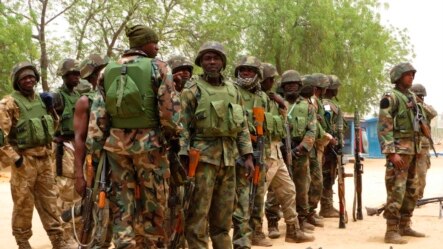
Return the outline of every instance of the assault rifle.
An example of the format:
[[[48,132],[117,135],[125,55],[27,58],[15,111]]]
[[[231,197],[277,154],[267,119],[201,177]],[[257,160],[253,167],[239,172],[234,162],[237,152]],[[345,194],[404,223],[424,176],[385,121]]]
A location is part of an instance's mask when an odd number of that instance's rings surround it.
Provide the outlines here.
[[[354,221],[363,220],[362,207],[362,183],[363,165],[361,162],[362,158],[360,156],[360,124],[359,113],[357,109],[355,109],[354,118],[355,143],[354,156],[354,182],[355,188],[353,206],[352,216]]]
[[[413,105],[414,109],[414,123],[413,127],[415,132],[417,132],[421,131],[424,136],[429,140],[430,146],[433,151],[435,156],[438,157],[438,155],[435,149],[434,144],[431,133],[430,126],[427,120],[424,115],[423,111],[422,110],[416,102],[414,97],[409,98]]]
[[[346,174],[343,161],[343,155],[342,151],[343,145],[343,119],[340,111],[339,116],[337,123],[337,128],[338,132],[337,136],[338,142],[337,152],[333,150],[337,157],[338,184],[339,209],[339,228],[345,228],[348,220],[347,215],[346,209],[345,192],[345,177],[351,177],[353,174]]]
[[[418,207],[431,203],[439,203],[439,218],[441,219],[443,215],[443,196],[441,197],[423,198],[424,199],[417,200],[416,206]],[[370,216],[376,215],[378,216],[385,211],[385,205],[384,203],[381,207],[377,208],[365,207],[367,212],[367,215]]]
[[[200,156],[200,150],[194,148],[190,148],[188,153],[189,159],[189,168],[188,173],[187,180],[185,184],[185,192],[183,208],[184,217],[186,218],[188,214],[189,209],[189,205],[192,199],[194,193],[195,187],[195,174],[198,164]],[[180,246],[180,242],[184,232],[184,222],[179,215],[177,219],[176,225],[173,232],[172,231],[171,238],[170,249],[175,249]]]
[[[292,170],[292,155],[291,140],[291,136],[289,123],[287,117],[285,117],[285,122],[284,126],[286,134],[285,139],[285,146],[286,158],[286,162],[285,162],[288,169],[289,175],[291,178],[292,179],[293,179]]]
[[[264,107],[253,107],[253,114],[255,125],[257,138],[256,139],[256,149],[253,154],[254,158],[255,169],[253,178],[251,184],[249,198],[249,212],[251,215],[254,205],[255,197],[257,193],[258,186],[260,178],[260,172],[264,172],[264,163],[263,159],[264,151],[264,138],[263,134],[264,134],[263,130],[264,118]]]

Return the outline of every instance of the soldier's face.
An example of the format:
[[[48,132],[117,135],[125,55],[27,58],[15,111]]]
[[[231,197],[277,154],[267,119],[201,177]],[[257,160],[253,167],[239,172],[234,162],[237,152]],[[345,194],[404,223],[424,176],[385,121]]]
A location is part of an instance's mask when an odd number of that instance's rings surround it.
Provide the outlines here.
[[[262,80],[261,85],[262,90],[266,92],[267,91],[271,89],[274,83],[274,77],[268,77],[270,78],[266,78],[263,82]]]
[[[296,94],[300,88],[301,84],[301,82],[297,82],[293,81],[295,82],[288,82],[283,85],[283,89],[285,93],[290,95],[292,94]]]
[[[64,82],[68,88],[72,88],[78,85],[80,81],[80,72],[76,71],[72,71],[74,72],[70,72],[63,77],[64,81]]]
[[[36,84],[36,80],[35,76],[29,75],[19,80],[18,83],[19,87],[21,92],[27,94],[32,93],[34,92],[34,88]]]
[[[155,58],[157,56],[159,49],[158,42],[152,42],[145,44],[143,48],[144,52],[148,55],[149,58]]]
[[[244,66],[239,68],[239,76],[244,79],[254,78],[257,74],[255,69],[251,67],[246,67]]]
[[[415,75],[416,74],[412,71],[407,72],[403,73],[401,79],[400,78],[400,83],[405,89],[409,89],[412,85]]]
[[[206,73],[213,73],[217,74],[218,73],[222,70],[223,66],[223,61],[220,55],[216,53],[212,52],[208,52],[204,54],[201,59],[201,66]]]

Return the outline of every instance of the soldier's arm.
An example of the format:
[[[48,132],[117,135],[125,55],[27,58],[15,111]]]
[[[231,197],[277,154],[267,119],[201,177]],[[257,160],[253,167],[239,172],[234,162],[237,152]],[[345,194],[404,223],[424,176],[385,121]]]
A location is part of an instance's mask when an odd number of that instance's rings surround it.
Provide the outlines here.
[[[97,94],[94,99],[91,105],[89,119],[87,135],[86,139],[86,143],[88,147],[91,151],[97,158],[100,156],[101,150],[109,133],[110,122],[109,117],[106,111],[104,99],[101,94]]]
[[[429,105],[425,103],[424,102],[423,107],[424,111],[429,122],[435,117],[438,115],[437,111],[430,105]]]
[[[76,102],[74,114],[75,146],[74,161],[75,173],[76,177],[83,178],[83,163],[85,159],[86,154],[86,150],[85,143],[88,129],[89,117],[89,100],[87,96],[83,96]]]
[[[0,159],[2,160],[2,164],[6,166],[14,165],[15,162],[20,159],[20,155],[16,152],[10,144],[8,144],[8,137],[10,133],[13,124],[13,120],[18,120],[19,116],[19,108],[15,103],[13,98],[9,96],[0,101],[0,131],[2,134],[3,140],[3,144],[0,145]]]
[[[238,133],[236,141],[238,150],[240,155],[243,156],[250,154],[252,155],[253,151],[249,129],[247,120],[246,116],[244,116],[244,120],[242,130]],[[241,105],[242,106],[244,106],[243,101],[239,91],[238,96],[237,103]]]
[[[396,153],[394,141],[394,134],[393,130],[394,126],[394,120],[392,115],[393,101],[392,97],[388,95],[385,95],[380,102],[379,116],[378,125],[378,136],[381,148],[381,152],[385,154],[392,154]]]
[[[195,113],[195,110],[197,101],[194,94],[191,89],[185,88],[182,92],[180,97],[181,107],[181,122],[184,130],[180,134],[179,138],[180,146],[180,150],[178,154],[181,155],[187,156],[190,145],[190,131]]]
[[[313,106],[309,106],[308,109],[308,116],[306,132],[301,143],[299,144],[302,146],[307,150],[305,151],[310,151],[312,148],[314,144],[316,136],[317,128],[317,123],[316,114],[315,110]]]
[[[176,91],[174,85],[170,68],[165,62],[157,61],[158,70],[160,79],[160,84],[158,88],[158,106],[160,121],[162,128],[166,129],[165,132],[174,135],[183,128],[180,126],[180,117],[181,113],[180,100]]]

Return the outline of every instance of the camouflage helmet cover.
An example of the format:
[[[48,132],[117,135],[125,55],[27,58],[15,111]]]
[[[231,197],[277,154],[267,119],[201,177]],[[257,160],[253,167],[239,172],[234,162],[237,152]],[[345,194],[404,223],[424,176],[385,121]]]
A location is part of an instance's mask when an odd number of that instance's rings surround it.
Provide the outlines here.
[[[79,68],[80,74],[82,79],[86,79],[87,78],[95,71],[100,70],[107,65],[107,62],[100,55],[96,54],[91,54],[85,59],[80,63]]]
[[[245,56],[241,57],[235,68],[235,72],[234,73],[235,77],[238,77],[239,71],[241,67],[250,67],[255,69],[257,74],[260,79],[263,79],[263,75],[260,61],[257,57],[253,56]]]
[[[264,80],[268,78],[275,77],[279,76],[278,75],[277,68],[276,70],[275,66],[269,63],[262,63],[263,79]]]
[[[316,78],[316,84],[312,86],[314,86],[320,88],[326,88],[330,85],[328,76],[322,73],[315,73],[311,75],[313,76],[312,77]]]
[[[203,55],[208,52],[214,52],[220,55],[222,59],[223,63],[223,69],[225,68],[227,63],[226,54],[223,45],[219,42],[213,41],[210,41],[206,42],[201,46],[195,59],[195,64],[200,67],[201,67],[201,63],[200,62]]]
[[[183,56],[178,55],[171,57],[167,62],[170,67],[171,67],[172,71],[172,73],[175,73],[177,68],[188,68],[192,75],[193,70],[193,66],[192,62],[185,57]]]
[[[313,87],[317,87],[318,83],[318,77],[317,77],[314,75],[304,75],[302,78],[302,87],[309,87],[309,86]]]
[[[283,73],[281,79],[281,85],[284,85],[285,83],[292,82],[301,82],[302,80],[300,74],[295,70],[288,70],[284,72]]]
[[[427,96],[426,88],[421,84],[417,83],[411,86],[410,90],[416,94],[416,95]]]
[[[329,80],[329,85],[328,89],[335,90],[333,89],[338,89],[340,87],[341,83],[339,79],[336,75],[330,75],[328,76]]]
[[[395,84],[402,76],[404,73],[412,71],[414,74],[415,76],[416,70],[410,63],[400,63],[393,67],[390,72],[390,77],[391,83]]]
[[[69,59],[64,59],[59,65],[58,69],[57,70],[57,76],[64,76],[70,72],[80,72],[78,60],[71,59],[67,58]]]
[[[40,75],[35,66],[31,63],[26,61],[27,62],[20,62],[13,66],[10,77],[11,78],[11,82],[13,86],[14,90],[19,90],[18,86],[17,84],[20,79],[19,78],[20,72],[25,69],[30,69],[34,71],[34,74],[37,82],[39,82],[40,78]]]

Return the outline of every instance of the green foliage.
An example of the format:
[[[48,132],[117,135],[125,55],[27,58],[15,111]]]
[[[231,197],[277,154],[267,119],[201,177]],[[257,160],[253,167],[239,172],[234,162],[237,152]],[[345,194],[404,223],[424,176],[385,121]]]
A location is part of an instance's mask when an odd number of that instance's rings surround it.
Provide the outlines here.
[[[5,10],[4,5],[0,2],[0,50],[3,51],[0,55],[0,98],[12,91],[12,86],[10,82],[10,73],[13,66],[17,63],[23,61],[30,61],[36,63],[37,53],[35,45],[31,41],[32,37],[31,28],[29,24],[25,22],[22,18],[9,14]]]

